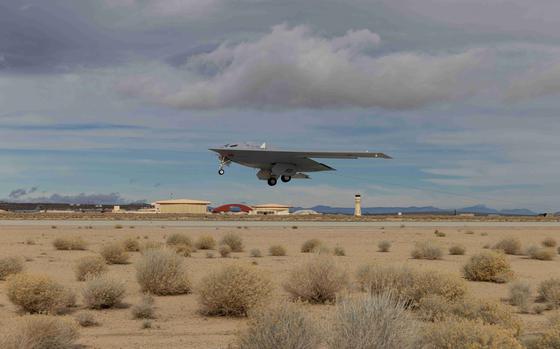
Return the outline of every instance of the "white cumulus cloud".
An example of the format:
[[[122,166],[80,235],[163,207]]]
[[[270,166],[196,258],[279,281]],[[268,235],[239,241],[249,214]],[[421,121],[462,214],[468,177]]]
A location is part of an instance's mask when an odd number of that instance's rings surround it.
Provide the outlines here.
[[[341,37],[327,38],[316,35],[304,26],[289,27],[284,24],[272,28],[271,32],[255,40],[232,44],[226,42],[211,52],[190,57],[181,68],[168,68],[177,70],[174,78],[162,82],[159,77],[151,75],[135,76],[121,82],[118,87],[120,91],[128,95],[143,97],[153,102],[180,109],[253,108],[287,109],[308,108],[376,107],[390,109],[412,109],[435,103],[450,101],[469,95],[477,85],[473,81],[471,72],[482,67],[489,51],[481,49],[472,49],[457,53],[447,53],[434,55],[411,52],[402,52],[376,56],[376,47],[382,42],[378,35],[368,30],[351,30]]]

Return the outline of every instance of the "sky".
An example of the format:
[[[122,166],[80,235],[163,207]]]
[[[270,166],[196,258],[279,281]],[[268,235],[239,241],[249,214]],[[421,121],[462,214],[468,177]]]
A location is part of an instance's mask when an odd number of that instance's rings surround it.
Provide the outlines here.
[[[351,207],[355,193],[362,193],[364,206],[435,206],[448,209],[480,204],[498,208],[527,208],[540,212],[560,210],[560,2],[554,0],[363,0],[6,0],[0,2],[0,199],[12,201],[50,201],[118,203],[174,198],[209,199],[214,205],[235,202],[257,203],[274,202],[300,206],[325,205]],[[338,171],[312,174],[312,180],[296,180],[271,187],[256,178],[254,170],[233,164],[222,177],[217,175],[218,159],[207,148],[234,142],[266,143],[276,149],[377,151],[392,155],[393,160],[325,160]]]

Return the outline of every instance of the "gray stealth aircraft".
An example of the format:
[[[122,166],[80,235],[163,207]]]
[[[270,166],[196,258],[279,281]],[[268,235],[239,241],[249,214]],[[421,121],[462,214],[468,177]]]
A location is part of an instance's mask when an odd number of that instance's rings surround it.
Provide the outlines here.
[[[225,174],[224,167],[234,162],[244,166],[259,169],[257,176],[259,180],[267,180],[268,185],[273,186],[277,184],[277,179],[280,178],[282,182],[286,183],[292,179],[310,179],[306,172],[332,171],[336,169],[312,159],[314,158],[346,159],[369,158],[391,159],[391,157],[383,153],[364,151],[366,152],[324,151],[293,151],[268,149],[265,142],[260,146],[255,146],[244,144],[227,144],[219,148],[210,148],[209,150],[217,153],[219,158],[219,175]]]

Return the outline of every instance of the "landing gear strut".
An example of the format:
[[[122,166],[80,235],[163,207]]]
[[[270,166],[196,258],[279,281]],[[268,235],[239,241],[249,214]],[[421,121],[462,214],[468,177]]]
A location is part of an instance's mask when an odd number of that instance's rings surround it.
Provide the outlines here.
[[[285,183],[289,182],[291,180],[291,176],[286,175],[282,175],[281,177],[281,181]]]
[[[275,186],[277,183],[277,179],[275,177],[272,177],[268,178],[267,182],[269,186]]]

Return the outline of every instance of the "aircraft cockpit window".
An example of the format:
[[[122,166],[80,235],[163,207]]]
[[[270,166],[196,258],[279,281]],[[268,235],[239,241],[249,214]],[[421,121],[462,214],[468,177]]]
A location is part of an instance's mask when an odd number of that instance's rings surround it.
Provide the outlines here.
[[[236,147],[239,145],[235,144],[233,144],[228,147],[232,148]]]

